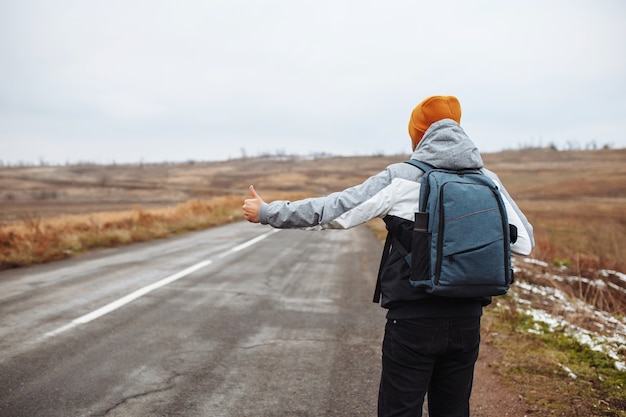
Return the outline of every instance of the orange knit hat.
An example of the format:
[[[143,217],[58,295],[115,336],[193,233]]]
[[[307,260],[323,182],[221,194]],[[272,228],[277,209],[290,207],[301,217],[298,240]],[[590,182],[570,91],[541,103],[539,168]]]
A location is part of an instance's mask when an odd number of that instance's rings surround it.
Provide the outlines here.
[[[411,115],[408,126],[409,134],[412,140],[413,149],[415,149],[423,137],[425,131],[429,128],[431,124],[443,119],[449,118],[460,124],[461,114],[461,109],[460,104],[457,98],[453,96],[432,96],[427,98],[415,107]]]

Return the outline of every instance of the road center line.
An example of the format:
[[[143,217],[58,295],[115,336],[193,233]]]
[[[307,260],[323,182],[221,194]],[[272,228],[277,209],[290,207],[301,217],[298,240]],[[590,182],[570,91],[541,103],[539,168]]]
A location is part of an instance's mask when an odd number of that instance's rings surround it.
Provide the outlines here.
[[[74,327],[80,324],[85,324],[116,310],[125,305],[157,289],[173,282],[211,264],[212,260],[208,260],[196,264],[177,273],[151,284],[141,288],[88,314],[84,315],[61,327],[53,331],[46,333],[44,337],[49,337],[57,335]]]
[[[211,264],[212,260],[208,260],[200,262],[177,273],[146,286],[139,289],[100,308],[78,318],[67,324],[53,331],[46,333],[44,337],[46,338],[58,335],[81,324],[86,324],[120,308],[125,305],[155,290],[171,283]],[[274,233],[280,230],[274,229],[248,241],[231,249],[219,257],[222,257],[229,253],[240,251],[257,243]]]
[[[273,229],[268,232],[264,234],[250,240],[246,242],[231,249],[230,248],[230,252],[237,252],[249,247],[257,243],[275,233],[279,232],[281,230],[279,229]]]
[[[86,324],[127,304],[144,295],[184,277],[194,272],[211,264],[212,260],[207,260],[194,265],[182,271],[135,291],[90,313],[78,318],[72,321],[78,324]]]

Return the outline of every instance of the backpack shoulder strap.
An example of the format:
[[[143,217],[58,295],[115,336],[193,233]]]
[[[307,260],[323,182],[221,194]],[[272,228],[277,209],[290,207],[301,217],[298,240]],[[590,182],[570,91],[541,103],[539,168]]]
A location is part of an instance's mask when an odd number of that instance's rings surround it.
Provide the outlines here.
[[[427,172],[431,170],[435,169],[435,167],[431,165],[424,162],[413,159],[404,162],[406,163],[414,166],[420,169],[426,173]]]
[[[409,265],[411,265],[411,256],[410,252],[405,249],[401,242],[394,238],[391,232],[388,232],[387,235],[380,263],[377,279],[375,291],[373,298],[373,303],[379,303],[382,292],[381,282],[383,269],[386,264],[388,258],[391,250],[392,246],[396,248]]]
[[[375,291],[373,298],[373,303],[379,303],[382,291],[381,284],[381,279],[382,271],[388,257],[391,248],[392,238],[391,233],[388,232],[385,243],[381,261],[380,264],[377,279]]]

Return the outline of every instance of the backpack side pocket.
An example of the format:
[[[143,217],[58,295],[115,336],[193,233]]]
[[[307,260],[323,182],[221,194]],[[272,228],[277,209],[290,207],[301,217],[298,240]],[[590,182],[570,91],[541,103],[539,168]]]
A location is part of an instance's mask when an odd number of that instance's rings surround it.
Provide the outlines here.
[[[430,271],[431,261],[431,247],[432,233],[428,231],[428,213],[419,212],[415,214],[415,219],[412,236],[411,249],[411,281],[423,281],[430,280],[431,275]]]

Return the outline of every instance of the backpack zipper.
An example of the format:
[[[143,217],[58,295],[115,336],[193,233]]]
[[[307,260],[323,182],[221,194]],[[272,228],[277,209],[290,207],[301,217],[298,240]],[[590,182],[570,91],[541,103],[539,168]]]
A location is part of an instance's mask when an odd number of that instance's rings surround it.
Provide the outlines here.
[[[440,277],[442,265],[442,254],[443,242],[444,216],[443,197],[443,193],[445,186],[449,183],[445,183],[440,187],[438,201],[439,208],[438,229],[436,255],[435,271],[434,284],[437,285],[439,284]]]
[[[505,209],[502,199],[499,194],[499,191],[496,186],[495,190],[492,188],[495,197],[500,209],[502,222],[503,236],[504,236],[503,243],[503,248],[505,271],[504,269],[505,279],[505,285],[509,285],[513,282],[511,278],[512,274],[510,262],[510,256],[508,256],[510,249],[510,240],[508,220],[508,216]]]

